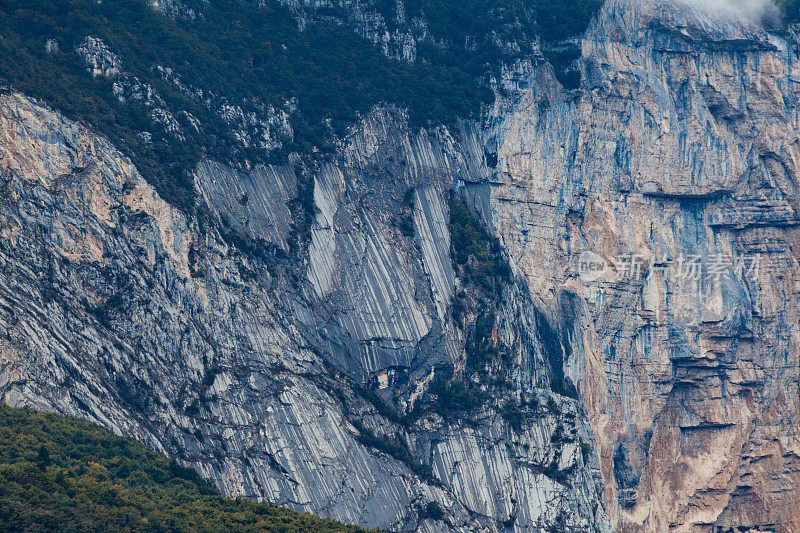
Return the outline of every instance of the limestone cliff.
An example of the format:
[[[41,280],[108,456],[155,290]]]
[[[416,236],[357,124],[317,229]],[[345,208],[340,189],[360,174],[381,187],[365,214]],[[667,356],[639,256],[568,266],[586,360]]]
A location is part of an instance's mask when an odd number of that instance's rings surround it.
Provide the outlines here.
[[[635,525],[644,530],[725,530],[739,526],[761,530],[796,531],[800,526],[797,508],[800,459],[796,429],[798,425],[798,177],[797,34],[769,32],[735,13],[705,12],[681,3],[610,0],[581,41],[581,87],[573,92],[559,91],[546,71],[536,70],[523,97],[509,105],[491,134],[498,153],[491,195],[492,222],[506,249],[528,281],[535,299],[540,299],[573,328],[568,370],[589,416],[600,452],[608,514],[618,527]],[[581,253],[589,251],[613,263],[604,276],[586,280],[580,276]],[[638,256],[642,275],[625,275],[625,257]],[[697,276],[676,270],[690,258],[697,263]]]
[[[210,161],[197,168],[196,185],[207,206],[199,218],[190,218],[163,202],[125,158],[102,138],[21,95],[7,92],[0,97],[2,168],[0,309],[3,401],[82,416],[139,439],[195,468],[229,494],[259,498],[347,521],[394,530],[497,530],[510,525],[522,531],[554,524],[583,529],[607,529],[598,466],[587,447],[592,437],[577,402],[549,392],[549,369],[541,355],[535,313],[522,284],[508,284],[492,330],[517,352],[510,383],[469,412],[441,415],[434,411],[404,418],[442,370],[461,364],[465,338],[448,311],[456,278],[450,258],[447,224],[449,188],[460,179],[484,172],[475,132],[465,129],[458,143],[446,131],[409,133],[402,113],[378,110],[343,144],[339,160],[312,170],[301,165],[259,167],[247,174]],[[314,172],[316,216],[302,251],[289,221],[300,172]],[[413,237],[400,231],[395,220],[407,210],[407,190],[411,190]],[[527,402],[511,424],[500,412],[513,399]]]
[[[536,49],[496,81],[498,98],[481,123],[413,131],[403,110],[378,106],[341,140],[327,163],[293,156],[283,165],[234,168],[209,159],[193,171],[200,207],[189,215],[165,203],[125,157],[101,135],[10,89],[0,95],[0,387],[4,402],[88,417],[193,466],[230,494],[264,499],[337,519],[394,530],[725,530],[739,526],[790,531],[800,528],[797,500],[800,337],[798,251],[798,35],[767,31],[746,13],[701,10],[679,1],[609,0],[576,45],[581,56],[568,66],[582,73],[576,88],[565,88]],[[510,261],[511,273],[496,272],[488,282],[474,275],[475,263],[455,261],[451,214],[463,200],[500,244],[491,257]],[[413,50],[387,36],[385,53],[413,61]],[[157,8],[173,12],[181,2],[152,2]],[[298,212],[310,206],[313,220],[306,225]],[[356,17],[369,38],[373,21]],[[586,274],[587,257],[603,267]]]

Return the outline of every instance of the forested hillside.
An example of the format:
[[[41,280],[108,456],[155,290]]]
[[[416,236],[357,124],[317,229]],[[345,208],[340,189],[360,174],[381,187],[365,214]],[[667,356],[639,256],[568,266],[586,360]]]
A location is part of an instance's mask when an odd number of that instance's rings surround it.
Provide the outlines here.
[[[83,420],[0,405],[0,531],[220,531],[355,532],[364,530],[262,503],[223,498],[212,484],[201,479],[197,473],[149,450],[138,441],[117,436],[107,430]]]
[[[1,0],[0,9],[0,82],[55,106],[61,112],[92,125],[132,157],[138,168],[169,202],[191,210],[194,194],[190,175],[200,160],[209,158],[237,165],[282,160],[291,152],[324,157],[332,148],[331,141],[378,102],[391,103],[406,107],[414,124],[451,124],[458,118],[477,117],[481,106],[492,98],[488,83],[490,73],[516,57],[529,55],[538,27],[548,39],[563,38],[584,28],[599,0],[581,0],[574,5],[550,0],[470,1],[467,6],[445,2],[414,0],[407,5],[408,15],[426,27],[416,62],[393,61],[330,14],[300,25],[289,9],[276,1],[256,2],[237,0],[175,2],[182,8],[179,13],[162,13],[145,0]],[[393,25],[387,2],[376,2],[375,8]],[[546,18],[542,25],[534,23],[537,10]]]

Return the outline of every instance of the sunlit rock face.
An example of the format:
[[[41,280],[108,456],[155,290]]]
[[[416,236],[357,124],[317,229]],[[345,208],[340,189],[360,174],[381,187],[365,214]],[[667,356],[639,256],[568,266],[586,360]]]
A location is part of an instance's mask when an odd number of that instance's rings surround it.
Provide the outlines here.
[[[492,219],[496,231],[534,295],[558,313],[567,298],[576,302],[569,374],[577,386],[600,449],[607,511],[616,527],[688,531],[745,526],[792,531],[800,528],[799,491],[798,390],[799,319],[798,224],[798,42],[795,33],[769,34],[749,19],[679,4],[610,0],[581,41],[581,89],[563,93],[545,68],[536,71],[518,100],[504,103],[498,125],[486,135],[496,144],[498,162],[491,192]],[[581,276],[581,253],[589,251],[617,264],[599,276]],[[626,259],[633,255],[641,260],[641,275],[632,277]],[[699,275],[681,269],[690,259],[702,262]]]

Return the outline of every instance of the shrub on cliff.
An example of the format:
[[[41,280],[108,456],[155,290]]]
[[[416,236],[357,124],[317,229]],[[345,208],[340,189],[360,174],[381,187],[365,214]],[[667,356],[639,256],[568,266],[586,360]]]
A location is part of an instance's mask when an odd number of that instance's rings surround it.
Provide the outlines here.
[[[317,21],[301,29],[288,9],[277,2],[218,1],[201,3],[202,16],[177,21],[151,8],[145,0],[98,2],[91,0],[10,0],[0,3],[0,82],[50,103],[71,118],[83,120],[106,135],[135,162],[138,168],[169,202],[188,209],[193,205],[192,171],[203,157],[232,163],[282,161],[289,152],[323,155],[332,150],[331,139],[381,101],[407,106],[414,123],[451,123],[458,117],[474,116],[491,95],[487,87],[457,65],[430,61],[411,63],[390,60],[369,42],[333,22]],[[271,152],[241,141],[251,122],[233,123],[219,109],[227,101],[232,114],[240,106],[246,115],[268,105],[283,110],[291,100],[289,119],[293,134]],[[140,86],[139,97],[125,94],[119,73],[112,79],[90,73],[77,50],[88,36],[99,39],[120,61],[120,71],[134,76]],[[153,118],[166,110],[179,124],[181,138]],[[140,95],[149,87],[159,95],[155,107]]]

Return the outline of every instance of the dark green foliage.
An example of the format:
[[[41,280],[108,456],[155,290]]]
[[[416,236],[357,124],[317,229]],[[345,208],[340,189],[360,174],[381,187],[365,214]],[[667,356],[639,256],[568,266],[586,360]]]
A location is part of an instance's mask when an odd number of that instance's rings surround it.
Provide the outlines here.
[[[551,443],[556,444],[564,442],[571,442],[573,439],[567,435],[565,435],[565,428],[563,424],[556,425],[556,427],[551,437]]]
[[[190,417],[195,417],[199,414],[200,408],[198,399],[194,399],[190,404],[185,410],[185,414]]]
[[[297,200],[301,209],[305,213],[309,220],[312,220],[317,211],[314,201],[314,189],[313,180],[307,180],[298,184],[298,195]]]
[[[591,446],[581,439],[580,439],[579,443],[584,464],[588,464],[590,460],[591,456]]]
[[[414,473],[423,478],[433,482],[433,476],[430,466],[416,461],[410,452],[407,446],[401,439],[385,436],[378,436],[372,431],[363,426],[358,420],[352,419],[350,421],[358,431],[357,440],[363,445],[380,451],[403,463],[411,469]]]
[[[561,413],[561,409],[552,397],[549,397],[547,402],[546,405],[547,409],[552,413],[556,415],[560,415]]]
[[[467,339],[465,349],[467,356],[467,368],[471,371],[482,371],[485,365],[492,362],[499,354],[498,348],[492,334],[496,317],[495,312],[490,309],[485,312],[477,316],[471,335]]]
[[[443,417],[452,418],[470,412],[484,403],[492,395],[483,390],[471,379],[476,373],[482,376],[481,382],[502,388],[506,386],[506,370],[494,333],[496,318],[496,307],[502,295],[503,285],[511,280],[511,270],[503,255],[499,242],[489,235],[470,211],[461,198],[453,195],[450,200],[450,213],[449,226],[451,241],[451,256],[456,273],[464,288],[455,293],[452,306],[452,316],[458,327],[463,328],[465,335],[466,371],[463,377],[456,379],[444,377],[449,371],[443,368],[431,385],[430,392],[436,397],[432,407]]]
[[[195,472],[148,450],[144,445],[131,439],[120,437],[84,420],[0,406],[0,531],[257,531],[308,532],[361,531],[357,528],[276,507],[266,503],[222,498],[214,486],[203,479]]]
[[[45,470],[47,466],[51,464],[50,454],[48,448],[44,445],[39,446],[37,461],[39,465],[40,469]]]
[[[525,413],[515,402],[509,401],[501,412],[501,415],[508,425],[515,430],[518,431],[522,429]]]
[[[544,50],[544,54],[553,67],[556,77],[563,86],[568,89],[575,89],[579,87],[581,77],[580,72],[571,66],[573,61],[581,57],[581,50],[576,46],[570,45],[570,46]]]
[[[414,235],[415,228],[413,219],[414,195],[414,188],[408,188],[404,194],[400,212],[397,221],[397,225],[403,235],[410,237]]]
[[[500,283],[510,280],[511,271],[508,263],[502,255],[502,248],[496,238],[491,237],[472,214],[464,202],[458,196],[452,196],[450,203],[450,221],[449,226],[451,238],[451,256],[460,275],[468,281],[473,281],[484,289],[500,289]]]
[[[537,27],[543,44],[561,42],[585,31],[592,17],[603,4],[603,0],[576,0],[569,2],[561,2],[557,0],[534,0],[537,14]],[[555,76],[565,89],[571,90],[579,88],[582,74],[572,64],[581,54],[580,48],[573,45],[557,45],[553,47],[544,47],[544,55],[553,67]]]
[[[601,6],[604,0],[464,0],[458,3],[447,0],[405,0],[407,16],[424,18],[427,22],[429,31],[438,43],[445,42],[446,46],[434,45],[424,40],[420,45],[420,54],[427,60],[438,60],[446,64],[457,64],[465,71],[477,77],[489,72],[496,74],[501,64],[526,55],[538,35],[546,43],[564,40],[584,32],[594,14]],[[500,47],[498,43],[514,43],[517,47]],[[386,9],[384,16],[391,20],[391,15]]]
[[[534,395],[526,402],[524,402],[524,405],[528,408],[535,411],[539,408],[539,401],[538,397]]]
[[[494,307],[501,295],[503,285],[511,280],[511,269],[502,252],[502,248],[496,238],[490,236],[461,199],[455,196],[450,200],[450,213],[451,255],[456,271],[464,286],[471,286],[471,291],[475,296],[475,301],[469,301],[465,291],[458,291],[453,300],[453,318],[460,323],[470,305],[475,316],[473,324],[463,324],[467,332],[465,349],[467,357],[467,369],[470,374],[474,372],[484,372],[487,366],[498,361],[500,351],[493,334],[496,320],[496,313]]]
[[[475,117],[492,96],[487,81],[504,64],[529,53],[538,31],[545,41],[559,40],[582,31],[601,0],[467,0],[457,3],[446,0],[407,0],[407,17],[424,17],[432,38],[421,40],[415,64],[387,59],[370,43],[356,36],[351,30],[321,17],[300,31],[290,11],[275,1],[258,2],[243,0],[183,1],[197,12],[197,18],[176,21],[156,12],[143,0],[0,0],[0,81],[51,104],[71,118],[81,119],[109,137],[126,154],[166,200],[189,211],[195,206],[191,173],[202,158],[210,158],[230,163],[279,161],[292,151],[323,156],[333,151],[332,137],[377,103],[386,102],[408,107],[413,124],[452,124],[459,117]],[[205,97],[213,93],[248,111],[258,108],[257,102],[280,109],[293,97],[297,108],[290,118],[295,138],[285,140],[283,148],[271,153],[240,143],[231,126],[202,100],[181,90],[158,71],[157,66],[171,68],[185,86],[203,89]],[[119,102],[112,90],[113,80],[91,76],[74,49],[87,36],[99,37],[121,58],[123,69],[153,87],[162,98],[165,108],[181,121],[183,142],[152,122],[149,108],[140,101]],[[395,3],[378,1],[377,6],[393,30]],[[313,213],[313,186],[310,195],[301,187],[301,208]],[[45,53],[46,40],[56,39],[61,52]],[[185,112],[199,120],[199,132],[189,125]],[[574,71],[567,71],[562,84],[574,85]],[[150,143],[139,133],[150,133]]]
[[[473,388],[467,386],[464,382],[459,380],[448,382],[446,380],[437,378],[431,385],[430,391],[437,396],[436,408],[440,415],[446,418],[449,418],[461,412],[471,410],[481,405],[483,398],[480,392]]]
[[[549,42],[561,41],[585,31],[592,17],[603,4],[603,0],[573,0],[568,2],[557,0],[533,0],[537,16],[537,27],[542,41]]]
[[[460,198],[454,196],[450,203],[450,224],[452,255],[456,264],[465,265],[471,255],[483,263],[491,270],[491,263],[486,246],[487,235],[483,229]]]
[[[414,458],[400,432],[392,436],[386,435],[376,435],[374,431],[366,427],[363,419],[353,413],[351,409],[353,400],[361,399],[367,401],[375,408],[376,412],[391,422],[400,426],[408,427],[410,420],[409,416],[402,417],[382,400],[375,391],[355,383],[349,383],[354,395],[348,394],[340,387],[330,388],[324,385],[328,391],[336,396],[341,403],[344,417],[358,430],[357,440],[367,447],[373,448],[389,455],[408,466],[413,472],[423,478],[433,480],[430,466],[419,462]]]
[[[532,2],[524,0],[464,0],[458,3],[447,0],[405,0],[407,16],[418,17],[426,20],[432,39],[420,41],[417,53],[426,60],[438,63],[457,65],[472,76],[480,78],[490,74],[497,75],[502,64],[527,54],[535,40],[536,31]],[[500,43],[515,43],[516,47],[504,48]]]
[[[203,377],[203,386],[207,388],[213,385],[214,382],[218,373],[217,369],[212,367],[212,368],[207,369]]]
[[[465,291],[461,290],[454,295],[452,305],[452,312],[454,320],[458,323],[462,322],[463,315],[467,308],[466,301],[466,295]]]
[[[437,520],[441,520],[444,515],[442,508],[438,502],[433,501],[427,503],[424,509],[423,517],[432,519]]]
[[[352,387],[354,392],[370,403],[380,415],[397,424],[406,425],[408,421],[398,415],[396,411],[385,403],[378,395],[375,391],[367,387],[364,387],[358,384],[353,384]]]
[[[184,84],[221,95],[236,105],[258,101],[281,108],[287,99],[296,98],[297,111],[290,117],[295,139],[270,157],[278,159],[290,151],[310,152],[313,147],[323,154],[331,151],[330,138],[380,101],[408,106],[413,123],[450,123],[457,117],[476,116],[481,104],[492,96],[486,86],[458,66],[431,62],[406,63],[389,60],[372,45],[338,24],[322,22],[310,24],[301,32],[288,10],[271,1],[261,3],[232,0],[199,3],[197,19],[176,22],[150,8],[145,0],[1,0],[0,5],[0,80],[26,93],[44,99],[73,118],[81,119],[97,128],[133,158],[138,167],[168,201],[187,208],[192,206],[193,192],[190,174],[199,160],[206,157],[231,162],[264,160],[269,154],[242,146],[227,123],[198,99],[194,99],[163,78],[155,66],[171,67]],[[88,35],[100,38],[121,58],[123,69],[155,88],[176,118],[185,110],[201,121],[200,132],[184,126],[185,143],[152,124],[147,106],[134,100],[122,104],[112,93],[112,80],[91,77],[74,49]],[[61,52],[52,54],[45,53],[46,39],[57,39]],[[150,145],[137,134],[146,130],[154,136]]]
[[[563,470],[559,468],[558,460],[555,458],[543,468],[542,473],[549,478],[563,485],[570,486],[570,478],[574,470],[574,465],[567,469]],[[566,530],[563,526],[561,528],[557,528],[554,530],[560,533]]]
[[[800,22],[800,0],[778,0],[777,4],[785,23],[791,24]]]
[[[414,235],[414,225],[412,216],[405,215],[400,218],[398,225],[399,228],[404,235],[409,237]]]
[[[358,429],[359,433],[356,438],[364,445],[381,451],[410,466],[414,463],[406,447],[391,439],[387,438],[381,438],[375,435],[371,430],[367,429],[357,422],[353,422],[354,427]]]

